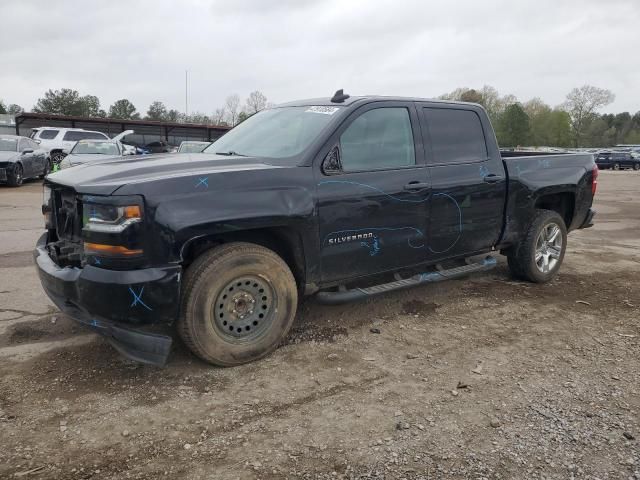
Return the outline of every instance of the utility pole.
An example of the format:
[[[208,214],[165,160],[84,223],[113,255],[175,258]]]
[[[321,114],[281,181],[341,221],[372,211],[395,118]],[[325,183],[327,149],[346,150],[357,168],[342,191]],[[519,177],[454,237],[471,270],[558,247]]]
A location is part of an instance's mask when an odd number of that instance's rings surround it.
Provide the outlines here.
[[[185,70],[185,116],[188,116],[188,70]]]

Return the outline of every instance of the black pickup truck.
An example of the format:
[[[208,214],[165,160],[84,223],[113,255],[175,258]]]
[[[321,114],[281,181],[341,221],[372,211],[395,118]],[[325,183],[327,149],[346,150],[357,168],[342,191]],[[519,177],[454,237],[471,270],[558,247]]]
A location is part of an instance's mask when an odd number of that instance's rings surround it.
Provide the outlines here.
[[[393,290],[443,280],[490,268],[497,263],[490,251],[505,254],[514,277],[545,283],[557,273],[565,254],[568,231],[591,226],[598,171],[591,154],[532,155],[515,153],[501,155],[487,113],[477,104],[390,97],[350,97],[338,91],[333,97],[293,102],[256,113],[199,154],[174,154],[112,160],[72,168],[49,175],[45,181],[43,210],[47,230],[38,241],[34,256],[44,290],[63,312],[109,339],[120,352],[139,361],[161,365],[166,362],[172,340],[168,326],[174,326],[186,344],[200,358],[217,365],[231,366],[261,358],[276,348],[293,323],[300,295],[316,294],[318,301],[337,304]]]

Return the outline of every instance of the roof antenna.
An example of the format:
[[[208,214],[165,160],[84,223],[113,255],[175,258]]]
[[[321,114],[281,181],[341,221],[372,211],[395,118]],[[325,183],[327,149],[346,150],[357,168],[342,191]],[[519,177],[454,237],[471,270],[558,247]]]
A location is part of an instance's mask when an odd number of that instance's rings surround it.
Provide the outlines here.
[[[332,103],[342,103],[351,96],[347,95],[349,94],[344,94],[343,89],[338,89],[335,93],[331,100]]]

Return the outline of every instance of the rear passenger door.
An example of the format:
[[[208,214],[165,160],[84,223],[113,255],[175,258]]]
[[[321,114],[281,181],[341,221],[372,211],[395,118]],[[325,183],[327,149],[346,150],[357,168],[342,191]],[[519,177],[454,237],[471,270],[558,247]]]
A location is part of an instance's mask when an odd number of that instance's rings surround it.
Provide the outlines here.
[[[450,105],[433,103],[420,105],[426,155],[432,186],[429,217],[428,244],[430,261],[471,254],[491,248],[499,239],[503,224],[503,214],[506,191],[506,181],[504,167],[495,140],[487,141],[494,134],[485,113],[478,107],[470,105]]]
[[[374,102],[361,107],[350,115],[330,138],[321,154],[324,159],[319,168],[315,168],[321,260],[321,278],[325,283],[397,269],[401,267],[424,262],[426,258],[424,247],[429,188],[428,176],[425,165],[417,111],[412,102]]]

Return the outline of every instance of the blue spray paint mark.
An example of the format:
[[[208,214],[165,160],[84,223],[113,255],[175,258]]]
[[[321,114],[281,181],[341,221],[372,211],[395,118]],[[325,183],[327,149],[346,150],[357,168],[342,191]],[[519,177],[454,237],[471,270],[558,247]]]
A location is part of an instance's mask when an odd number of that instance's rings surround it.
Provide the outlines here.
[[[548,159],[538,159],[538,165],[543,168],[547,168],[550,167],[550,160]]]
[[[489,169],[484,165],[481,165],[479,169],[480,175],[481,177],[485,177],[489,175],[490,173]]]
[[[152,309],[142,301],[141,297],[142,297],[144,289],[143,285],[140,290],[136,295],[136,292],[130,287],[129,286],[129,290],[133,296],[133,301],[130,307],[133,307],[137,305],[140,305],[144,307],[150,311],[152,311]]]
[[[335,184],[345,184],[359,186],[367,188],[378,192],[385,196],[389,197],[393,200],[400,202],[413,203],[421,203],[425,202],[429,199],[428,195],[426,199],[401,199],[387,193],[376,187],[369,185],[356,182],[348,181],[330,180],[318,182],[318,185]]]
[[[197,185],[196,183],[195,188],[197,188],[201,185],[205,187],[203,188],[208,188],[208,177],[200,177],[198,180]]]
[[[398,202],[417,203],[422,203],[428,201],[431,195],[424,199],[417,200],[401,199],[387,193],[376,187],[358,182],[333,180],[318,182],[318,186],[329,184],[344,184],[360,186],[374,190]],[[445,253],[452,249],[457,243],[461,237],[463,232],[463,220],[462,211],[457,201],[450,195],[446,193],[436,193],[432,195],[434,198],[440,196],[445,197],[454,203],[458,211],[458,235],[454,241],[445,250],[435,250],[429,246],[426,247],[430,252],[438,254]],[[415,231],[418,237],[424,237],[424,233],[415,227],[407,226],[394,228],[387,227],[367,228],[338,231],[327,234],[324,241],[326,242],[329,236],[349,232],[374,231],[395,231],[407,229],[411,229]],[[425,243],[415,246],[409,238],[407,241],[409,247],[416,249],[425,248]],[[378,243],[378,248],[372,256],[380,252],[380,247]],[[368,244],[368,242],[361,242],[361,245]],[[483,166],[486,170],[487,174],[490,172]]]
[[[378,254],[380,252],[381,248],[379,239],[376,235],[371,242],[364,241],[360,243],[361,246],[366,248],[369,249],[369,254],[370,256],[374,256]]]
[[[94,265],[101,265],[101,260],[98,258],[94,258]]]

